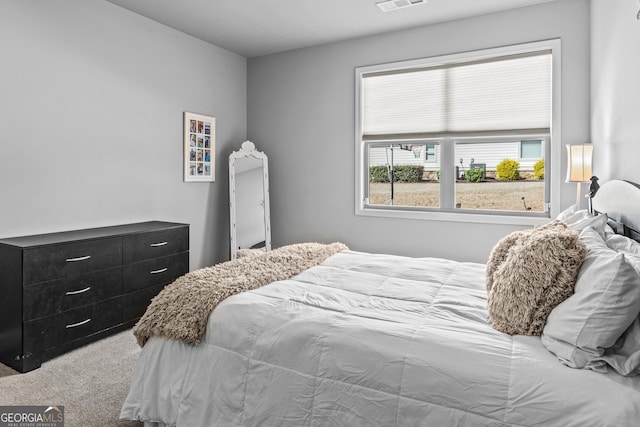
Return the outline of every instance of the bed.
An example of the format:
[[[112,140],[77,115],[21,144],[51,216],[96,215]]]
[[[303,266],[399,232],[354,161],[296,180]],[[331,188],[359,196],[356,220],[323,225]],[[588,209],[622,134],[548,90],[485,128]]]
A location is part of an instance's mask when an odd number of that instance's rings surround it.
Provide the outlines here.
[[[206,426],[575,426],[640,426],[640,279],[640,251],[633,240],[640,221],[640,187],[620,180],[604,184],[592,202],[600,217],[602,242],[611,244],[609,255],[631,266],[623,285],[611,280],[606,290],[585,288],[586,280],[600,279],[598,263],[605,257],[590,247],[575,283],[575,292],[552,310],[542,336],[503,333],[495,329],[488,311],[487,265],[432,258],[417,258],[339,250],[317,264],[294,275],[223,297],[207,318],[204,331],[195,339],[183,340],[149,334],[142,342],[143,346],[120,419],[144,421],[145,426],[201,427]],[[594,328],[589,337],[566,338],[576,324],[576,304],[595,304],[589,292],[600,294],[624,287],[626,293],[610,297],[616,305],[582,329]],[[594,220],[581,212],[568,212],[564,218],[582,239],[596,239]],[[608,343],[606,348],[589,342],[598,339]],[[603,330],[616,336],[603,337]]]

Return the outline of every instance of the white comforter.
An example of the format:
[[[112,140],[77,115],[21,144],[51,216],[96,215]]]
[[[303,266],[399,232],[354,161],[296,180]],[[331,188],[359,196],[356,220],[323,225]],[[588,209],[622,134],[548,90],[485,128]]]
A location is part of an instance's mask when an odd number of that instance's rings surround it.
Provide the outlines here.
[[[217,426],[387,426],[525,426],[636,427],[640,425],[640,377],[627,378],[564,367],[543,347],[538,337],[511,336],[495,331],[489,323],[486,308],[484,265],[437,259],[365,254],[351,251],[334,255],[322,264],[290,279],[231,297],[220,304],[210,316],[206,337],[197,347],[154,337],[143,348],[120,418],[147,421],[146,425],[190,427]]]

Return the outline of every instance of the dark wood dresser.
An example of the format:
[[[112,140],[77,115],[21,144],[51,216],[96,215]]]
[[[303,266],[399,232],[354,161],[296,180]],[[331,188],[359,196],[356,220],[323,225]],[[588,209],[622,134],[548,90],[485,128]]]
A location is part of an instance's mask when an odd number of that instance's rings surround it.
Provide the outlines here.
[[[0,362],[20,372],[25,372],[38,368],[43,362],[72,349],[133,326],[142,315],[150,301],[162,288],[189,270],[189,224],[153,221],[146,222],[56,233],[0,239]]]

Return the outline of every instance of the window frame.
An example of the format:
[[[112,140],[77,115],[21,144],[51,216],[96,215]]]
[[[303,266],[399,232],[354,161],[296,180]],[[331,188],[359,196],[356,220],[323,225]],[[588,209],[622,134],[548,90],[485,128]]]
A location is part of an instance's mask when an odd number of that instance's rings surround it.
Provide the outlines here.
[[[546,222],[560,212],[561,167],[561,58],[561,42],[558,38],[540,41],[413,60],[359,67],[355,69],[355,215],[394,218],[520,225],[538,225]],[[543,151],[545,155],[545,191],[548,196],[548,208],[546,213],[524,213],[508,211],[483,211],[442,208],[424,208],[371,205],[367,204],[368,174],[367,148],[370,143],[381,142],[386,140],[365,140],[362,136],[363,114],[362,102],[363,98],[362,87],[363,76],[369,73],[471,61],[482,60],[506,55],[523,54],[542,50],[551,50],[551,123],[548,136],[543,136]],[[453,134],[441,136],[437,138],[419,138],[403,140],[394,139],[393,143],[425,143],[437,140],[441,147],[440,156],[440,164],[454,164],[453,154],[455,150],[455,143],[450,144],[449,141],[480,138],[489,140],[503,137],[529,139],[542,137],[538,131],[533,134],[515,131],[510,133],[483,134],[479,132],[468,135]],[[455,199],[455,179],[440,181],[441,205],[444,192]],[[452,145],[452,149],[446,149],[445,145]]]

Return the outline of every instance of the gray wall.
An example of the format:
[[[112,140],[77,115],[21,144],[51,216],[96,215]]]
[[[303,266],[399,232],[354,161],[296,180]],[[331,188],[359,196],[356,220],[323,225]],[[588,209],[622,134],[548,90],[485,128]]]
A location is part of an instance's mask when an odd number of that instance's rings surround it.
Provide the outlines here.
[[[439,256],[462,260],[484,262],[496,241],[515,228],[510,226],[418,220],[403,220],[354,216],[354,110],[354,68],[360,66],[461,52],[558,37],[562,39],[562,141],[555,142],[568,145],[589,141],[590,48],[589,43],[590,8],[588,0],[563,0],[535,6],[445,23],[249,59],[248,66],[248,136],[269,156],[270,172],[272,235],[274,246],[303,241],[343,241],[353,249],[420,256]],[[564,207],[575,201],[575,186],[562,183],[562,198]],[[566,160],[563,153],[563,177]]]
[[[591,102],[592,116],[591,125],[594,148],[594,173],[604,181],[614,178],[640,182],[640,22],[636,18],[640,5],[637,0],[591,0],[591,21],[592,25],[591,48],[592,95]]]
[[[227,157],[246,138],[246,59],[134,14],[103,0],[3,0],[0,6],[0,53],[2,61],[0,87],[0,237],[8,237],[155,219],[191,223],[191,270],[228,258],[228,194]],[[215,116],[217,120],[216,183],[184,183],[182,165],[182,111]]]

